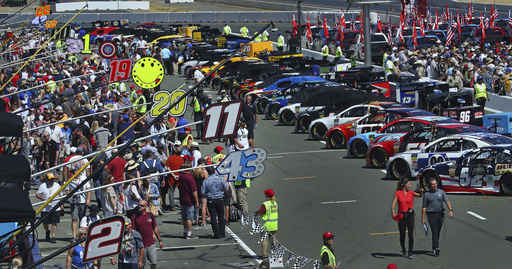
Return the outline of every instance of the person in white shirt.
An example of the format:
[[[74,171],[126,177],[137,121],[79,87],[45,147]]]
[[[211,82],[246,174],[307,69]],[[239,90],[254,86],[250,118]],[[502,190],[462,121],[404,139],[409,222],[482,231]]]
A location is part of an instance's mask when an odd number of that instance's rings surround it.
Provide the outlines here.
[[[89,210],[90,214],[83,217],[80,222],[80,228],[88,228],[92,222],[93,222],[102,218],[98,216],[99,210],[97,205],[96,204],[92,204],[89,208]]]
[[[47,173],[45,182],[40,185],[36,194],[36,197],[42,201],[46,201],[50,198],[57,193],[61,186],[55,182],[55,176],[51,173]],[[46,241],[53,243],[57,243],[55,238],[57,229],[57,224],[60,223],[60,211],[63,210],[63,204],[62,206],[55,211],[43,221],[43,226],[45,230],[46,234]],[[51,209],[56,206],[59,201],[54,199],[53,201],[49,203],[46,207],[41,210],[41,217],[46,216]],[[51,226],[51,232],[49,228],[49,224],[53,225]]]
[[[239,123],[239,128],[238,128],[236,137],[234,138],[235,142],[235,149],[238,150],[244,150],[249,148],[249,142],[248,135],[249,131],[246,127],[246,121],[244,118],[240,118]]]
[[[196,142],[192,142],[189,147],[189,151],[191,152],[193,159],[193,167],[195,167],[197,166],[197,162],[202,156],[201,152],[199,150],[199,144]]]

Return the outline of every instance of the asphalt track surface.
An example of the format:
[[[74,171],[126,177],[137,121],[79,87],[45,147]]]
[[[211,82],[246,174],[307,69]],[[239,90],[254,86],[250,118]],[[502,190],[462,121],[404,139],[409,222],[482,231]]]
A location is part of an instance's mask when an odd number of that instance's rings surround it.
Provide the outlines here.
[[[260,119],[255,134],[255,146],[264,148],[268,153],[264,174],[252,181],[248,199],[249,212],[255,212],[264,200],[263,190],[271,188],[275,191],[279,208],[279,230],[277,234],[278,241],[289,250],[304,257],[318,259],[323,233],[330,230],[335,236],[334,251],[343,268],[384,268],[391,263],[397,264],[399,268],[510,268],[509,252],[512,239],[512,233],[509,228],[512,218],[510,197],[471,195],[449,195],[454,211],[454,218],[447,218],[441,236],[441,254],[438,258],[431,255],[431,239],[425,236],[420,224],[421,199],[415,199],[416,223],[414,260],[401,257],[397,224],[391,217],[390,206],[397,182],[383,179],[384,173],[379,169],[365,169],[363,160],[344,158],[347,150],[325,150],[321,141],[306,141],[307,134],[292,134],[292,126],[276,126],[276,121]],[[254,255],[260,255],[259,235],[250,236],[250,228],[241,229],[240,223],[232,223],[228,226],[231,231],[226,239],[210,239],[211,226],[193,227],[193,234],[200,237],[197,241],[180,238],[183,232],[178,211],[169,212],[156,219],[166,248],[158,251],[158,268],[257,268],[259,262]],[[44,231],[42,227],[37,228],[43,255],[47,255],[66,245],[71,237],[70,214],[65,214],[58,228],[56,245],[44,241]],[[186,81],[183,77],[166,76],[162,83],[162,90],[174,89]],[[222,143],[215,142],[209,145],[201,145],[200,149],[203,155],[213,156],[213,148]],[[65,253],[49,261],[46,265],[65,264]],[[109,259],[104,259],[102,268],[117,268],[109,264]],[[186,117],[191,119],[191,111],[186,111]],[[34,189],[30,198],[36,202]],[[312,262],[304,268],[312,268]]]

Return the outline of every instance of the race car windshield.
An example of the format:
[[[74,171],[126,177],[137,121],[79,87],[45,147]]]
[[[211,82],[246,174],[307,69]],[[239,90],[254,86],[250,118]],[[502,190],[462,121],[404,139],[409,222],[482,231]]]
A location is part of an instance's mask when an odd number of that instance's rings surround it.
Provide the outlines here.
[[[469,126],[464,126],[451,129],[455,131],[454,133],[463,133],[480,132],[487,132],[486,130],[480,127],[475,126],[471,125],[467,125]]]
[[[487,137],[483,139],[485,141],[489,143],[494,145],[503,144],[508,144],[512,143],[512,138],[504,136],[490,136],[492,137]]]

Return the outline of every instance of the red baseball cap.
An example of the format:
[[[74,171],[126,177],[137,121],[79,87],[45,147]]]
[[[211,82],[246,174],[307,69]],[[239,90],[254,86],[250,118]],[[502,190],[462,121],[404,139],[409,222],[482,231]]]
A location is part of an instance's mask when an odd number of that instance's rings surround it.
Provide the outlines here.
[[[130,88],[135,88],[135,86],[134,85],[130,85]]]
[[[271,189],[267,189],[269,190],[265,190],[264,193],[265,195],[269,197],[273,197],[274,195],[274,191]]]
[[[142,93],[144,92],[140,89],[135,92],[137,93]]]
[[[219,152],[224,149],[223,147],[219,146],[218,145],[215,149]]]
[[[189,127],[185,127],[185,131],[188,131],[186,130],[191,131],[191,128]]]
[[[323,235],[323,239],[327,239],[335,236],[330,232],[325,232]]]

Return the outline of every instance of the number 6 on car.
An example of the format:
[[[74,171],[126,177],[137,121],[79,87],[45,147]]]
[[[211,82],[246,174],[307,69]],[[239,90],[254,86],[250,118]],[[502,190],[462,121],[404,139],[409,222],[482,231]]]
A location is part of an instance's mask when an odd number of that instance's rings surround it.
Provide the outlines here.
[[[226,156],[220,164],[216,168],[217,172],[222,175],[228,175],[228,181],[233,181],[244,180],[254,178],[260,176],[265,170],[263,162],[266,159],[267,153],[263,148],[252,148],[241,151],[235,151]]]
[[[98,220],[90,224],[84,250],[83,262],[92,261],[104,257],[116,254],[120,252],[124,231],[124,217],[120,216],[114,216],[112,217]]]
[[[230,102],[214,104],[207,107],[204,111],[204,116],[206,119],[205,129],[203,135],[203,140],[208,140],[222,137],[226,137],[231,136],[235,134],[237,125],[240,115],[242,104],[242,100]]]

